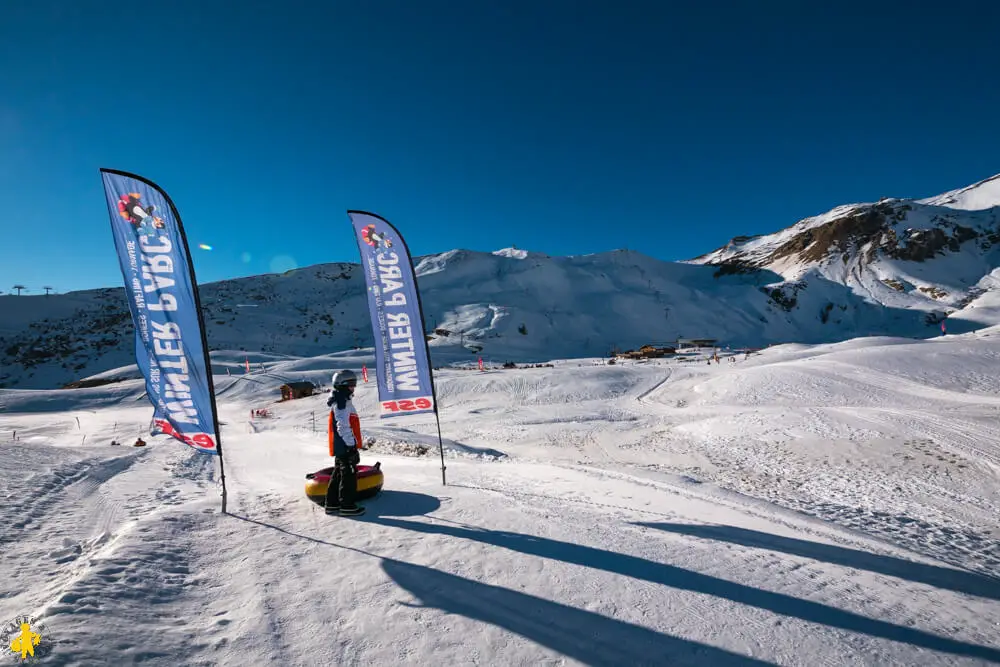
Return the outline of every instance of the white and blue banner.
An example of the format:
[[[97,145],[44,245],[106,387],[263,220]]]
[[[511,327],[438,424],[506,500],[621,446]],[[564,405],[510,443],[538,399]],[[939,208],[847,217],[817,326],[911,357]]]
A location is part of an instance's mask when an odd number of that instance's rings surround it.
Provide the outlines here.
[[[178,213],[167,195],[153,183],[139,176],[101,168],[113,235],[121,266],[126,293],[136,332],[136,362],[146,381],[147,394],[154,407],[152,434],[165,433],[202,452],[221,455],[213,384],[196,284],[188,246]]]
[[[381,417],[437,411],[422,312],[414,270],[408,248],[398,231],[386,220],[374,214],[360,211],[347,211],[353,224],[366,282],[369,308],[375,341],[376,371]]]

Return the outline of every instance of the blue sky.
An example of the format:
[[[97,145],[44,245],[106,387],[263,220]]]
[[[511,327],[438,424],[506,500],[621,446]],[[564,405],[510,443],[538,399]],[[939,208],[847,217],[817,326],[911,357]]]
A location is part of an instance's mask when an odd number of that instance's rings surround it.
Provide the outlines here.
[[[812,3],[781,1],[700,3],[537,0],[282,2],[187,0],[139,2],[16,0],[0,6],[0,292],[21,281],[35,292],[50,284],[59,291],[121,284],[98,169],[107,167],[140,173],[161,185],[176,202],[192,245],[211,244],[211,251],[193,249],[199,282],[331,261],[359,261],[345,209],[371,209],[396,223],[416,255],[462,247],[488,251],[512,245],[560,256],[629,247],[666,260],[686,259],[714,249],[735,235],[771,232],[840,204],[889,196],[922,198],[1000,173],[1000,46],[995,38],[1000,12],[991,2],[907,3]]]

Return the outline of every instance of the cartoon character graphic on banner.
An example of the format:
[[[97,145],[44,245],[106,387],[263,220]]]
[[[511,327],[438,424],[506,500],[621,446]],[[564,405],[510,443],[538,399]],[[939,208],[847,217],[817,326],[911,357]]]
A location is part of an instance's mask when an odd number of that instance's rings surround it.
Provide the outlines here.
[[[383,234],[378,233],[374,224],[370,224],[362,229],[362,237],[366,244],[370,245],[377,250],[381,247],[390,248],[392,245],[391,239],[388,238]]]
[[[154,215],[155,205],[143,206],[140,193],[128,193],[121,195],[118,201],[118,207],[119,215],[132,224],[140,235],[149,236],[154,235],[157,229],[162,229],[164,225],[163,219]]]

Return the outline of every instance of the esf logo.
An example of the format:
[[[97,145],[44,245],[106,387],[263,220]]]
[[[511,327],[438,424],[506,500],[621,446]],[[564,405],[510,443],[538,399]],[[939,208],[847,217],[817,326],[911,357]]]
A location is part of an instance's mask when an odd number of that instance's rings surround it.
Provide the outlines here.
[[[429,397],[421,397],[414,399],[408,399],[384,401],[381,404],[383,413],[389,412],[392,413],[402,413],[428,410],[432,408],[433,404]]]

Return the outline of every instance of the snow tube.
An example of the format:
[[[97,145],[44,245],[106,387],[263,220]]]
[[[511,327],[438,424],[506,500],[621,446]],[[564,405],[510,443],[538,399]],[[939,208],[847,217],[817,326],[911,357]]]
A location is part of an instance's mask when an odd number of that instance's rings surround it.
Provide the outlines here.
[[[356,498],[361,499],[370,498],[378,494],[383,489],[384,477],[380,467],[380,462],[376,462],[374,466],[362,465],[357,465],[357,489]],[[325,504],[327,491],[334,468],[332,466],[306,475],[305,493],[309,499],[321,506]]]

